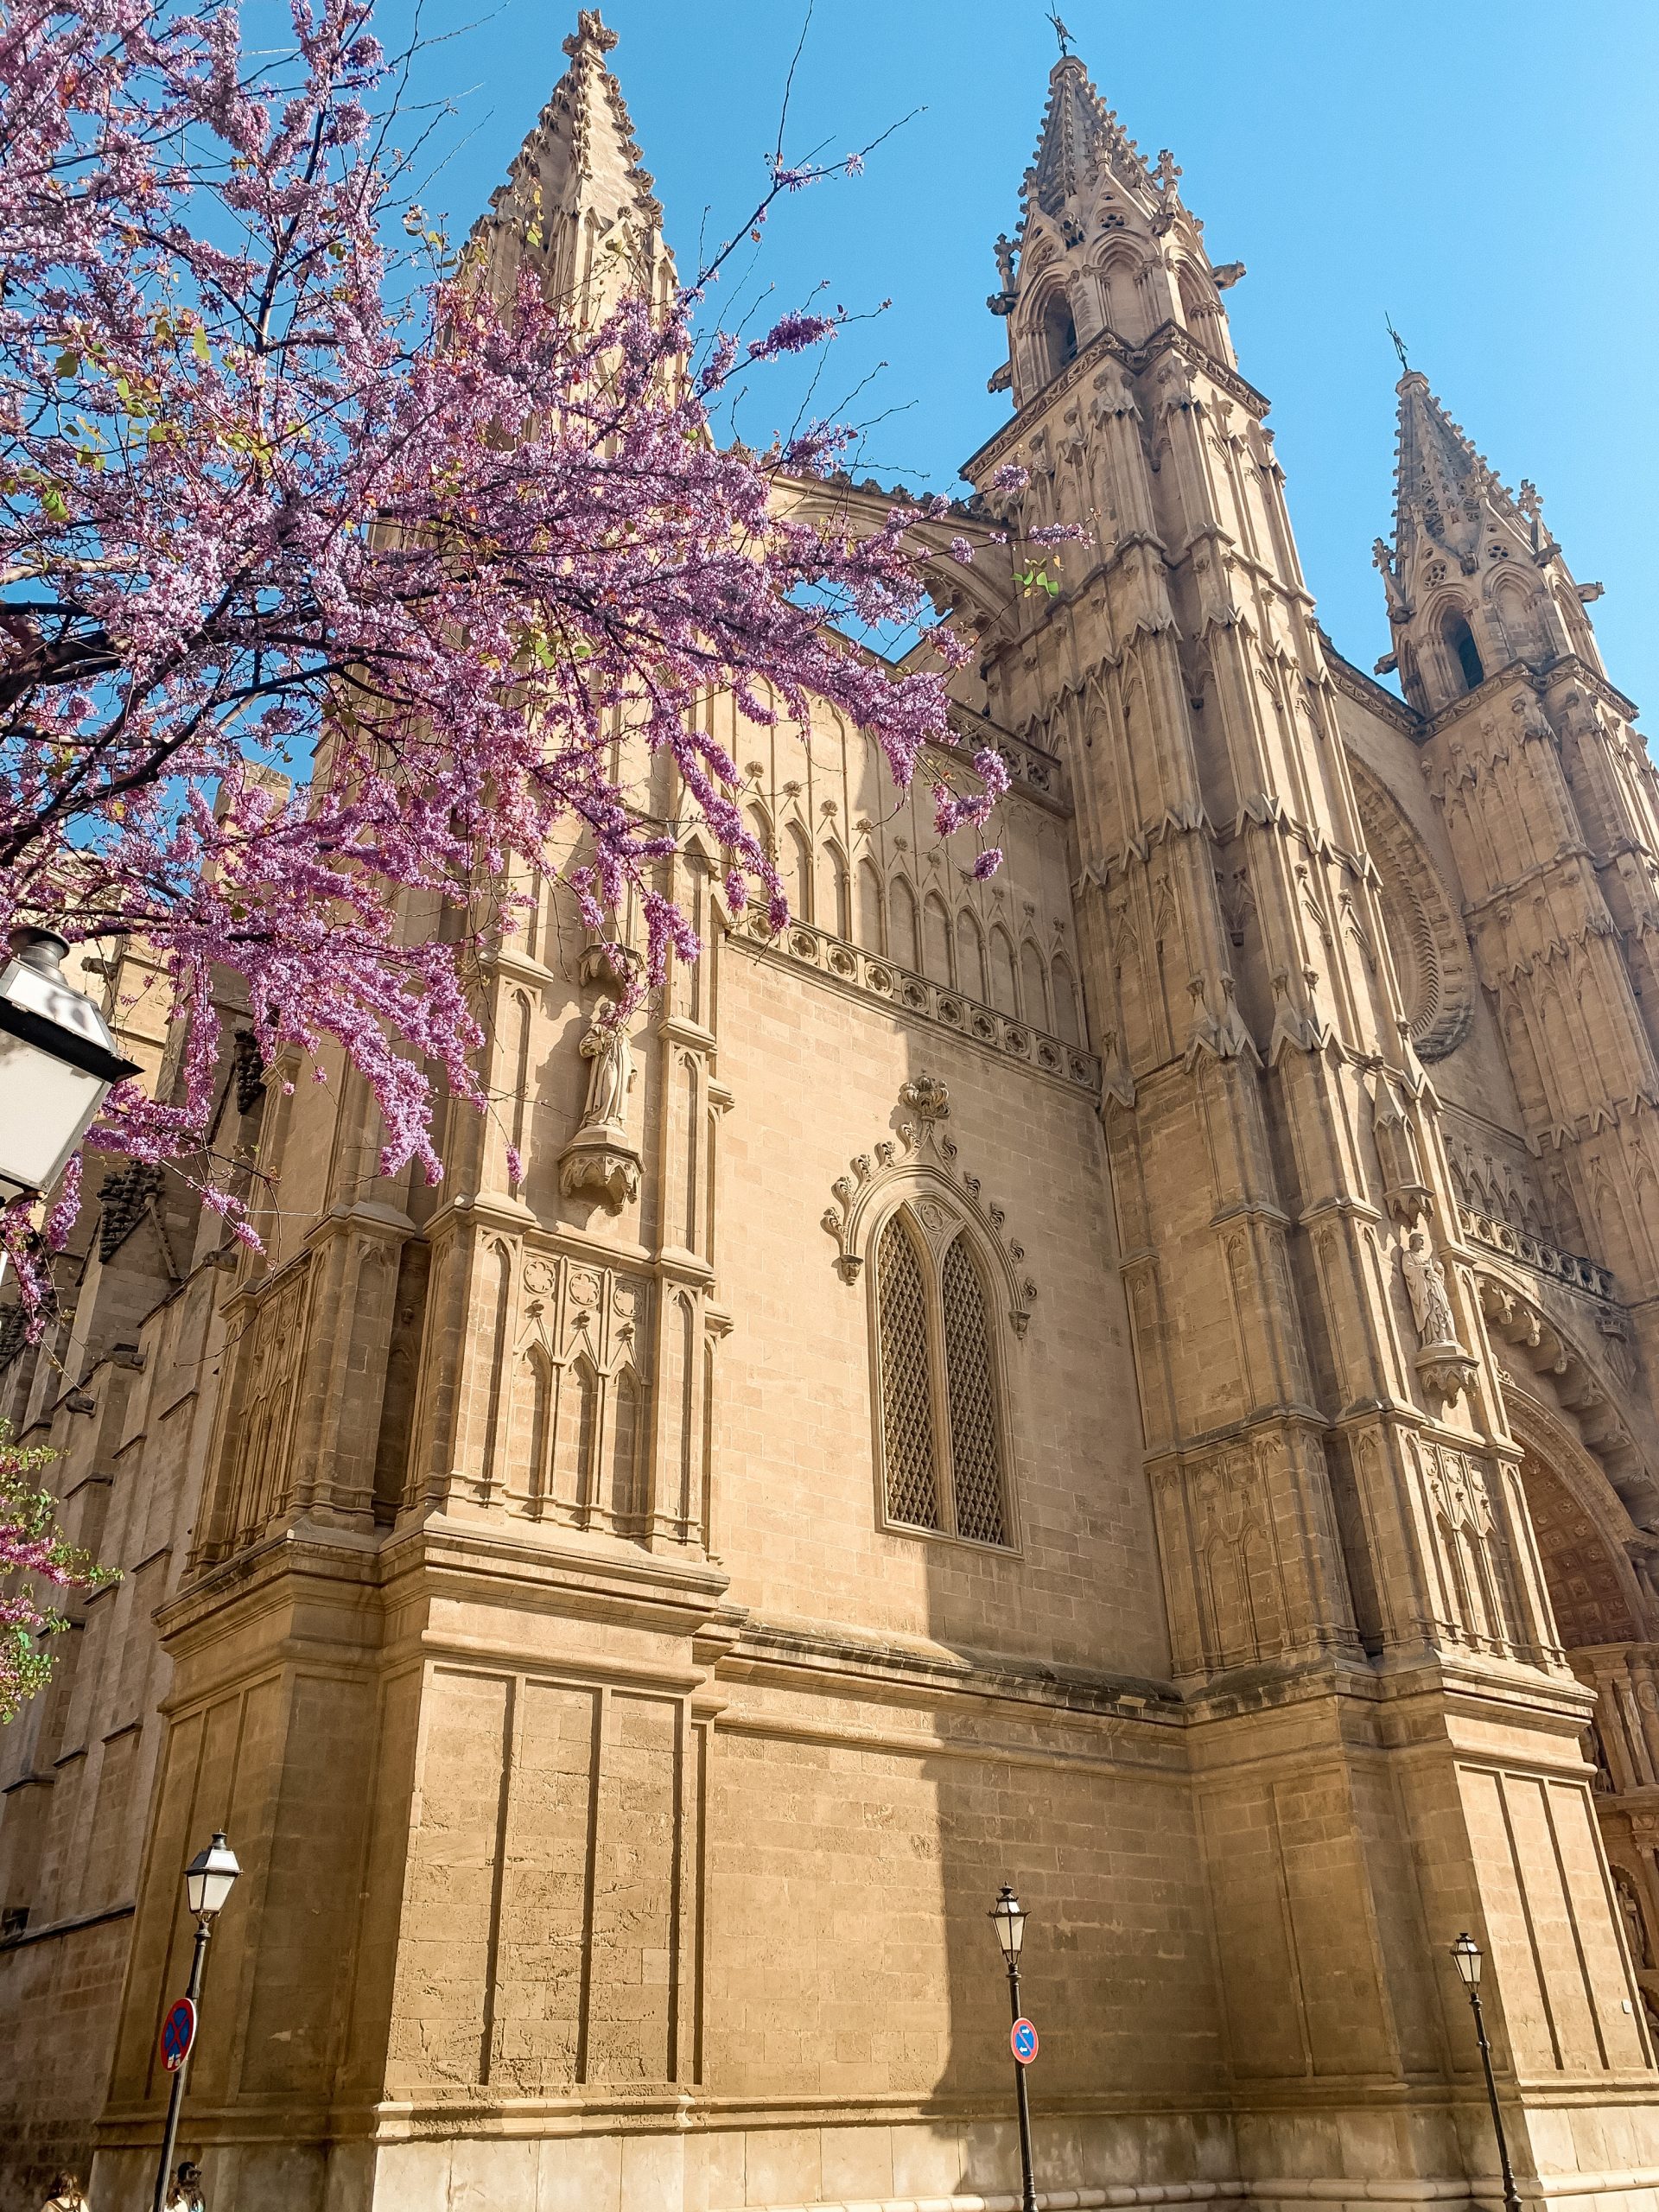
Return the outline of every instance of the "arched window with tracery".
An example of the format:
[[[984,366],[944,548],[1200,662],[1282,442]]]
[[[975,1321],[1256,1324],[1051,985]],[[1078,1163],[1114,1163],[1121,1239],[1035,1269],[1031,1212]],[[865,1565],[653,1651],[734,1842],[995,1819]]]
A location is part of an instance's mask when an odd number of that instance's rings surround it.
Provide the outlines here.
[[[985,1281],[965,1230],[949,1235],[942,1257],[907,1205],[891,1215],[877,1239],[875,1266],[879,1428],[885,1516],[890,1525],[995,1547],[1010,1544],[1007,1469],[991,1310]]]

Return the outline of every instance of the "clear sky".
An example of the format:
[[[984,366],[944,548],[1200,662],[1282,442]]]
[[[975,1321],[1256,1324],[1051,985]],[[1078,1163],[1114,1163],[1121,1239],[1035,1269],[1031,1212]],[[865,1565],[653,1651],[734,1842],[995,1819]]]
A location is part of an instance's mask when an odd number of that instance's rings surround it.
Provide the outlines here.
[[[1640,702],[1659,702],[1659,439],[1654,396],[1659,118],[1659,0],[1274,0],[1250,10],[1225,0],[1061,0],[1061,11],[1100,91],[1148,155],[1171,146],[1214,260],[1243,259],[1249,276],[1226,296],[1243,372],[1269,397],[1303,561],[1324,621],[1344,652],[1368,669],[1389,638],[1370,546],[1391,524],[1395,359],[1382,322],[1390,312],[1419,366],[1508,485],[1530,475],[1576,577],[1607,585],[1593,615],[1611,678]],[[759,267],[781,309],[824,283],[830,302],[887,311],[837,338],[818,386],[817,411],[836,406],[882,361],[846,412],[869,425],[864,468],[888,481],[952,490],[957,465],[1008,416],[984,381],[1004,354],[1002,326],[987,312],[997,232],[1014,229],[1057,45],[1039,0],[817,0],[792,96],[786,153],[857,147],[918,109],[869,159],[862,178],[817,187],[776,210]],[[696,264],[700,224],[722,238],[758,197],[805,0],[605,0],[620,78],[684,275]],[[463,0],[426,0],[425,27],[458,30],[422,67],[419,93],[455,97],[458,118],[439,133],[448,159],[423,195],[463,229],[498,181],[561,71],[575,0],[507,0],[481,22]],[[755,440],[791,420],[799,393],[785,375],[749,394],[741,422]],[[411,3],[397,0],[381,16],[390,41]]]

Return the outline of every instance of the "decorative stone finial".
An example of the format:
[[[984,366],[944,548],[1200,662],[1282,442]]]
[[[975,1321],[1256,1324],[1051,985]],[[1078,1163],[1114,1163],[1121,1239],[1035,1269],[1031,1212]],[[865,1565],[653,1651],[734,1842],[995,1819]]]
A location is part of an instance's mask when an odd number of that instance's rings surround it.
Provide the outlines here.
[[[579,10],[576,31],[564,39],[562,51],[573,59],[576,58],[584,45],[596,48],[601,54],[611,51],[617,46],[619,35],[604,25],[598,10]]]
[[[904,1084],[899,1094],[900,1103],[925,1123],[937,1122],[950,1117],[949,1092],[944,1083],[925,1074]]]

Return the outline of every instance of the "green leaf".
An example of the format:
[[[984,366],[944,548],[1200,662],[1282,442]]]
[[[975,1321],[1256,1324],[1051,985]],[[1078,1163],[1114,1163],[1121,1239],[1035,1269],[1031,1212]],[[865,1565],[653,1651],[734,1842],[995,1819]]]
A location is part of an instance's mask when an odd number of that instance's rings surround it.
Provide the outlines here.
[[[69,510],[61,493],[55,488],[48,486],[39,493],[40,502],[46,513],[55,521],[67,522],[69,515]]]
[[[60,354],[55,364],[55,373],[60,378],[69,379],[75,378],[80,372],[80,357],[72,350],[67,350]]]
[[[206,364],[211,359],[210,349],[205,332],[197,327],[192,333],[192,349],[198,361]]]

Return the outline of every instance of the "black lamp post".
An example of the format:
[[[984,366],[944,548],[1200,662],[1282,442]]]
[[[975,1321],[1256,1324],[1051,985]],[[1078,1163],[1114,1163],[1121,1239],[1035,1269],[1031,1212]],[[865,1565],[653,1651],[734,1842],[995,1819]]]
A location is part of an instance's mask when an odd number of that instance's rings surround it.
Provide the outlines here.
[[[200,1996],[207,1943],[211,1938],[213,1922],[224,1905],[241,1870],[223,1832],[215,1832],[211,1845],[198,1853],[184,1871],[188,1908],[197,1922],[193,1961],[186,1994],[194,2008]],[[153,2202],[153,2212],[164,2212],[170,2167],[175,2146],[190,2055],[189,2051],[174,2073]]]
[[[1505,2212],[1522,2212],[1507,2146],[1479,1994],[1479,1984],[1484,1960],[1481,1948],[1465,1930],[1449,1948],[1471,2001],[1500,2162]]]
[[[1007,1965],[1010,1990],[1011,2026],[1021,2018],[1018,1965],[1027,1916],[1010,1886],[1005,1884],[990,1914]],[[1038,2212],[1033,2173],[1026,2065],[1015,2059],[1015,2079],[1022,2175],[1021,2212]]]

